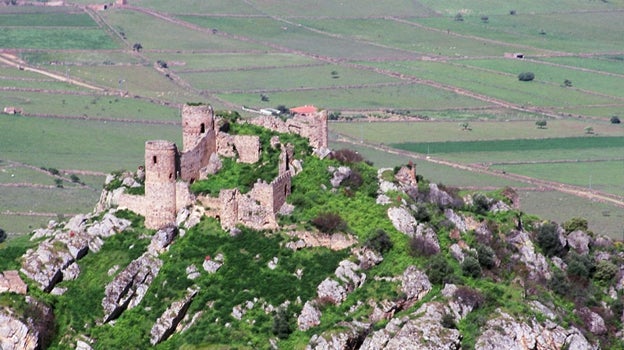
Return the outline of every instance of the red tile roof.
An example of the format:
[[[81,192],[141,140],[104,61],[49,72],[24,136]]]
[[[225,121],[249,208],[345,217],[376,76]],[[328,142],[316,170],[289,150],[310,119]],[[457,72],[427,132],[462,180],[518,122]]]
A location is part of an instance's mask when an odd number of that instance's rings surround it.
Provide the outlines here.
[[[314,113],[317,112],[317,108],[313,106],[309,105],[305,105],[305,106],[296,107],[288,109],[293,113],[300,114]]]

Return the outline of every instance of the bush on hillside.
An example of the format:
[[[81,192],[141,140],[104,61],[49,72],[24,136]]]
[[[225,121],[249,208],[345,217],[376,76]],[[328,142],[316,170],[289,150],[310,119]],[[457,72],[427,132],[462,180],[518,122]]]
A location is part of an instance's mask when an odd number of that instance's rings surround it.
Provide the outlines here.
[[[444,256],[439,254],[431,258],[428,265],[426,273],[431,283],[441,285],[445,283],[453,283],[456,279],[453,268],[448,262]]]
[[[365,242],[364,246],[368,248],[376,251],[383,254],[393,248],[393,244],[390,238],[386,232],[382,229],[377,229],[371,238],[370,238]]]
[[[613,124],[620,124],[621,122],[619,117],[617,116],[613,116],[610,118],[610,122]]]
[[[327,234],[332,234],[341,231],[346,230],[347,226],[346,222],[341,218],[341,216],[335,213],[324,212],[319,214],[312,220],[312,224],[320,231]]]
[[[342,164],[351,164],[360,162],[365,159],[357,152],[349,149],[339,149],[331,153],[331,158],[336,160]]]
[[[492,269],[495,265],[495,257],[493,249],[488,246],[482,244],[478,244],[476,249],[477,249],[478,258],[479,264],[483,267],[487,269]]]
[[[556,256],[561,257],[565,256],[566,250],[559,239],[559,235],[557,231],[557,226],[554,222],[549,222],[542,225],[537,229],[536,236],[536,241],[537,245],[541,248],[543,253],[548,257]]]
[[[521,72],[518,76],[518,80],[523,81],[530,81],[534,80],[535,76],[534,73],[530,72]]]
[[[438,246],[424,237],[420,235],[410,238],[410,254],[415,257],[419,256],[423,256],[427,257],[435,255],[439,253],[440,251]]]
[[[584,232],[588,231],[588,223],[586,219],[578,217],[575,217],[563,223],[563,227],[566,233],[570,233],[574,231],[580,230]]]
[[[476,258],[470,256],[466,256],[461,264],[462,274],[467,277],[477,278],[481,276],[482,271],[479,262]]]

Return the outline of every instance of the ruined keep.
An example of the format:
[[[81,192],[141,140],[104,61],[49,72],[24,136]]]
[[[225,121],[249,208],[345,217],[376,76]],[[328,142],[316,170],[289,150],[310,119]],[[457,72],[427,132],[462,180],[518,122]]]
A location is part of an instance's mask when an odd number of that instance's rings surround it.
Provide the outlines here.
[[[212,159],[217,155],[227,157],[237,157],[238,162],[255,163],[260,159],[261,146],[259,137],[254,135],[230,135],[217,129],[213,108],[208,105],[184,105],[182,109],[182,123],[183,147],[181,152],[173,142],[161,140],[147,141],[145,145],[145,196],[119,193],[111,203],[133,211],[145,217],[145,227],[153,229],[158,229],[175,223],[177,214],[182,209],[198,202],[203,204],[206,215],[218,218],[223,229],[231,229],[240,224],[257,229],[273,229],[278,227],[276,215],[284,204],[291,190],[291,184],[293,153],[292,145],[282,145],[281,150],[278,176],[269,183],[259,180],[248,193],[243,194],[237,189],[223,189],[217,198],[202,196],[196,198],[190,193],[189,185],[195,181],[204,178]],[[260,125],[279,132],[293,132],[309,139],[312,146],[318,148],[327,147],[327,119],[325,113],[314,113],[310,115],[297,115],[287,123],[277,119],[283,123],[275,127],[275,120],[263,121],[252,120],[251,124]]]

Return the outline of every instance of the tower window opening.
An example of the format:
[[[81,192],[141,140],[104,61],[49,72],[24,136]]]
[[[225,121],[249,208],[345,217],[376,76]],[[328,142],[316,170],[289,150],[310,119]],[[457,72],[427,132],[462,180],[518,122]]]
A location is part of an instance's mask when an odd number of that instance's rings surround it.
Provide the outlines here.
[[[200,128],[200,133],[205,133],[205,124],[203,123],[201,123]]]
[[[173,178],[173,174],[171,173],[169,173],[169,179],[172,179]]]
[[[157,156],[153,156],[153,160],[152,158],[153,161],[153,164],[157,164]]]

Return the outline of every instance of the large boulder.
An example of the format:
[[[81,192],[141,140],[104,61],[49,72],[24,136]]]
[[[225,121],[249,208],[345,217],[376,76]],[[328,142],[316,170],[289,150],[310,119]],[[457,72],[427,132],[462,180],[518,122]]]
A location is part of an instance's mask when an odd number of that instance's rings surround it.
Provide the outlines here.
[[[462,233],[464,233],[468,231],[468,226],[464,218],[460,215],[456,213],[455,213],[452,209],[448,208],[444,210],[444,214],[447,219],[453,223],[458,230]]]
[[[363,273],[359,274],[356,272],[360,270],[358,265],[348,260],[342,260],[339,264],[335,271],[335,276],[345,283],[348,291],[351,291],[362,286],[366,279],[366,274]]]
[[[390,207],[387,212],[390,219],[393,225],[398,231],[403,233],[411,237],[414,235],[417,222],[407,209],[403,207]]]
[[[447,207],[452,205],[455,201],[453,197],[443,190],[439,189],[438,185],[434,183],[429,183],[429,191],[428,198],[429,202],[433,203],[441,207]]]
[[[21,321],[11,316],[1,313],[0,314],[0,349],[5,350],[32,350],[39,349],[40,346],[38,333],[29,329],[29,327]]]
[[[161,315],[153,326],[150,333],[150,344],[155,345],[166,339],[173,334],[181,320],[183,319],[193,299],[200,289],[196,287],[188,289],[184,298],[175,302]]]
[[[104,321],[105,323],[117,318],[122,312],[139,304],[146,292],[149,286],[158,273],[162,265],[162,261],[157,258],[153,255],[145,252],[141,257],[133,261],[105,287],[105,296],[102,301],[102,305],[104,310]]]
[[[416,349],[429,350],[448,349],[453,350],[457,350],[461,349],[461,333],[456,329],[446,328],[442,326],[442,318],[448,313],[448,309],[440,302],[430,302],[424,304],[415,312],[408,316],[393,319],[382,329],[374,332],[365,339],[360,348],[362,350],[375,350],[379,349],[392,350]]]
[[[297,319],[298,329],[302,331],[305,331],[320,324],[321,313],[320,311],[314,302],[307,301],[304,306],[300,314]]]
[[[329,278],[326,278],[317,288],[317,296],[320,301],[324,303],[331,303],[337,305],[342,303],[346,299],[347,293],[346,289],[342,286],[336,281]]]
[[[589,253],[590,248],[592,241],[590,236],[586,233],[580,230],[577,230],[572,232],[567,235],[567,242],[570,248],[574,249],[578,254],[585,255]]]
[[[433,288],[426,274],[414,266],[409,266],[404,272],[401,281],[401,291],[405,294],[407,299],[416,301],[422,299]]]
[[[596,347],[591,345],[578,329],[572,328],[567,330],[549,320],[541,324],[534,319],[522,320],[517,320],[508,314],[498,309],[495,317],[489,320],[483,328],[482,333],[477,340],[475,347],[478,350],[495,350],[502,349],[517,350],[536,349],[540,350],[553,349],[560,349],[564,348],[578,350],[584,349],[587,350],[596,349]]]
[[[515,248],[515,252],[512,256],[512,259],[520,261],[525,264],[529,271],[529,279],[534,280],[538,280],[542,278],[549,280],[551,279],[551,273],[549,265],[545,257],[541,254],[535,251],[535,247],[528,233],[524,231],[513,231],[508,235],[507,242],[509,243]]]

